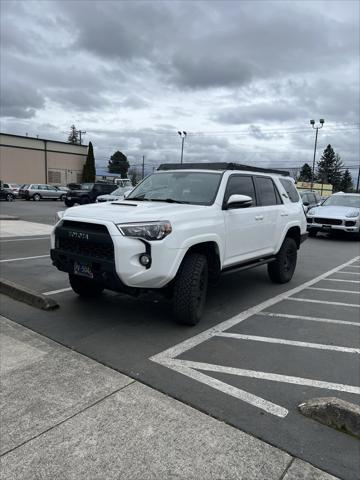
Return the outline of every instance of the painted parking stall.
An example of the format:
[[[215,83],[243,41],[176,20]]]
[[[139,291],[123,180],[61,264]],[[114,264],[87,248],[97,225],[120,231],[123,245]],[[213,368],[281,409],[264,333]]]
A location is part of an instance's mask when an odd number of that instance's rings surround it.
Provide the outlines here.
[[[309,426],[318,430],[329,427],[317,426],[313,420],[305,419],[297,412],[297,406],[305,400],[316,397],[333,396],[359,404],[360,386],[359,372],[360,336],[360,261],[358,256],[349,261],[289,291],[270,299],[164,351],[151,357],[152,361],[214,391],[221,392],[222,396],[217,395],[219,404],[213,407],[213,413],[223,411],[223,419],[275,444],[281,439],[282,447],[291,449],[295,432]],[[334,439],[338,436],[338,442],[348,442],[347,447],[355,459],[357,455],[356,441],[341,433],[334,431]],[[342,472],[345,478],[356,478],[356,463],[353,459],[353,469],[349,468],[349,463]],[[260,424],[267,415],[273,417],[273,433]],[[335,462],[352,462],[343,451],[339,457],[333,452]],[[234,398],[237,402],[237,411],[234,405]],[[347,274],[347,281],[341,281]],[[227,410],[226,404],[233,405]]]

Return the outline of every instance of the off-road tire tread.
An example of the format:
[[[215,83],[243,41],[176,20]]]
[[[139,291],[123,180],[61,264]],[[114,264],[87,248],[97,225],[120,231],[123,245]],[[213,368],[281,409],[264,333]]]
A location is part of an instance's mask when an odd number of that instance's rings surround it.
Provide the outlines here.
[[[275,283],[283,284],[289,282],[294,274],[291,274],[290,279],[284,270],[284,257],[285,253],[289,247],[289,246],[293,246],[297,256],[297,245],[295,240],[290,237],[286,237],[284,240],[282,245],[276,257],[276,259],[268,264],[268,274],[271,280]],[[294,272],[296,267],[296,258],[295,261],[295,265]]]
[[[205,255],[194,253],[189,253],[183,260],[176,278],[175,281],[173,299],[173,310],[175,318],[179,323],[192,326],[198,324],[200,317],[194,307],[195,301],[194,297],[196,297],[200,278],[203,268],[206,268],[206,278],[205,297],[208,277],[207,259],[206,259]]]

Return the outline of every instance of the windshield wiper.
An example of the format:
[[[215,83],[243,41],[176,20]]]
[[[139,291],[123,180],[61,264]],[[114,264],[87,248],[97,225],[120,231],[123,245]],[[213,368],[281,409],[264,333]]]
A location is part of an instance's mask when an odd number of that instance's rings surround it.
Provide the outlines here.
[[[190,202],[185,201],[177,200],[170,198],[163,199],[151,198],[151,201],[161,202],[172,203],[185,204],[189,204]]]
[[[145,196],[140,196],[136,197],[136,196],[134,197],[130,197],[132,198],[126,197],[128,198],[123,199],[123,202],[125,199],[125,201],[129,200],[132,201],[130,200],[141,201],[149,201],[149,199],[144,197]]]

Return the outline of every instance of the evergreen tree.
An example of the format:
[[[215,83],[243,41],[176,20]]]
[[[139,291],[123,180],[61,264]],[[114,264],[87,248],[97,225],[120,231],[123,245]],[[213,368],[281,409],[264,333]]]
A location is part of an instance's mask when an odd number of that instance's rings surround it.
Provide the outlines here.
[[[78,144],[79,142],[79,135],[78,131],[75,126],[74,123],[71,127],[71,129],[68,138],[68,142],[74,144]]]
[[[110,173],[116,173],[120,174],[121,178],[127,178],[127,173],[130,166],[126,156],[121,152],[120,151],[116,151],[111,157],[108,164],[108,169]]]
[[[317,175],[320,182],[325,183],[329,183],[333,185],[334,191],[339,191],[342,175],[343,164],[339,154],[336,154],[330,144],[324,149],[324,150],[320,160],[318,163]]]
[[[305,163],[301,168],[298,180],[304,182],[311,182],[312,178],[312,169],[309,164]]]
[[[340,185],[340,190],[344,192],[348,192],[352,190],[353,190],[353,184],[351,175],[348,169],[346,169],[343,175]]]
[[[85,161],[83,172],[83,182],[90,183],[95,181],[96,173],[95,164],[95,160],[93,150],[93,146],[91,142],[89,142],[89,144],[86,162]]]

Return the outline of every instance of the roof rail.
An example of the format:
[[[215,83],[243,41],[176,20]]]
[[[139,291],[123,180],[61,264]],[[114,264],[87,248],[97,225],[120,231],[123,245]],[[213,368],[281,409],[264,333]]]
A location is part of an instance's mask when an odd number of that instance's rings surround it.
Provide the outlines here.
[[[160,165],[157,170],[167,171],[168,170],[202,169],[211,170],[239,170],[256,172],[265,173],[269,173],[276,174],[284,176],[289,176],[290,174],[288,171],[273,169],[264,168],[251,166],[242,164],[221,162],[209,163],[169,163]]]

